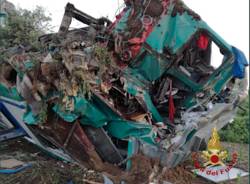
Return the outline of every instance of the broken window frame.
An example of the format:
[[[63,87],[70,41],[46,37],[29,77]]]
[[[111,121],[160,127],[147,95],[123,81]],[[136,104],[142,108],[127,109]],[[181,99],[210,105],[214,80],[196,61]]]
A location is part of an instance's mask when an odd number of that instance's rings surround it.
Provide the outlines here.
[[[230,46],[226,44],[226,42],[217,34],[211,29],[209,31],[209,26],[208,29],[201,29],[197,30],[185,45],[180,49],[178,53],[183,52],[183,51],[189,43],[193,40],[195,36],[201,33],[204,33],[208,35],[212,42],[216,43],[215,44],[223,53],[224,58],[221,65],[210,75],[207,81],[202,84],[200,84],[191,80],[186,74],[178,69],[173,67],[166,72],[166,74],[170,75],[176,78],[182,82],[195,93],[194,95],[189,96],[185,101],[184,104],[185,107],[188,108],[196,104],[196,97],[195,94],[203,92],[207,91],[208,92],[207,96],[212,96],[213,94],[217,94],[222,90],[226,83],[227,82],[232,79],[231,71],[234,59],[234,57]],[[217,79],[220,78],[220,80]]]

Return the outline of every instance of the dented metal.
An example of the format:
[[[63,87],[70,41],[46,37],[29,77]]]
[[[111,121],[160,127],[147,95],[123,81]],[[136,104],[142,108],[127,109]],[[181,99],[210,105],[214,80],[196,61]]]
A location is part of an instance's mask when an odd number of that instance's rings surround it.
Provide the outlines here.
[[[24,49],[12,54],[13,49],[6,52],[7,58],[1,62],[0,85],[0,96],[25,103],[26,112],[22,116],[22,120],[31,127],[32,132],[56,147],[61,149],[76,161],[82,164],[99,169],[103,169],[102,162],[107,162],[129,168],[131,164],[129,160],[133,155],[142,154],[160,160],[161,164],[168,167],[174,167],[187,158],[191,152],[201,149],[206,143],[211,130],[215,126],[219,129],[226,125],[234,117],[239,99],[238,91],[245,91],[240,86],[240,79],[234,76],[233,71],[236,58],[231,46],[218,35],[195,13],[187,7],[179,0],[128,0],[126,6],[113,23],[105,18],[96,19],[78,10],[71,4],[67,4],[64,16],[58,33],[46,35],[39,38],[43,48],[39,53],[28,52]],[[211,65],[211,46],[212,42],[218,46],[224,58],[221,65],[216,69]],[[73,17],[87,25],[82,29],[68,30]]]

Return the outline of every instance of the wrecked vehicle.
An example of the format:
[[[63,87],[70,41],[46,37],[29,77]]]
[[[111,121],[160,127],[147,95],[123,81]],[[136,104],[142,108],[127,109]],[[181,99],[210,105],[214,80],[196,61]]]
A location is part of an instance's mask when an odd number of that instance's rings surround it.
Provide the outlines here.
[[[43,50],[35,52],[20,46],[8,49],[5,53],[6,59],[0,62],[0,93],[1,125],[5,130],[0,133],[0,142],[19,136],[25,136],[30,141],[51,155],[64,160],[81,164],[85,166],[103,170],[101,163],[109,163],[128,170],[131,166],[131,159],[134,155],[141,154],[148,157],[159,160],[162,166],[174,167],[189,157],[191,152],[204,149],[213,128],[221,129],[234,118],[238,105],[246,89],[244,74],[247,63],[245,57],[241,51],[227,43],[204,22],[196,13],[191,10],[181,0],[126,0],[124,8],[113,23],[106,18],[96,19],[77,9],[71,4],[67,4],[59,32],[41,36],[39,40],[43,46]],[[215,45],[224,57],[218,68],[213,67],[211,55]],[[70,25],[73,18],[84,23],[86,27],[70,30]]]

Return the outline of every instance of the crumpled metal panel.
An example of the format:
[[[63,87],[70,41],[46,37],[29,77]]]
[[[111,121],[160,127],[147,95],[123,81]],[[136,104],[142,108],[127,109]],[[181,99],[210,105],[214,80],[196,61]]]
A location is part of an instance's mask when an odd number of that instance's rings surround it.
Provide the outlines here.
[[[0,95],[8,98],[26,102],[26,112],[23,116],[23,120],[30,125],[35,125],[33,131],[39,134],[56,147],[60,147],[75,160],[85,161],[94,157],[92,165],[106,160],[111,163],[120,164],[129,160],[133,155],[142,153],[150,157],[159,159],[162,165],[172,167],[185,160],[194,148],[194,144],[204,145],[212,125],[221,128],[233,117],[228,114],[236,111],[239,97],[234,91],[245,90],[239,87],[241,82],[233,77],[233,65],[236,59],[231,47],[217,34],[195,13],[187,7],[179,0],[159,0],[134,1],[126,1],[126,6],[113,23],[105,18],[96,19],[75,8],[72,4],[67,4],[64,16],[58,33],[46,35],[39,38],[44,48],[40,53],[12,52],[21,48],[10,49],[6,60],[0,69]],[[221,66],[216,69],[211,66],[211,47],[212,41],[218,46],[224,56]],[[89,26],[76,30],[68,30],[73,17]],[[214,108],[219,108],[222,114],[220,119],[210,110]],[[198,42],[201,36],[207,42],[200,48]],[[84,160],[78,151],[86,152]],[[30,59],[32,54],[37,57]],[[128,161],[127,166],[132,164]]]

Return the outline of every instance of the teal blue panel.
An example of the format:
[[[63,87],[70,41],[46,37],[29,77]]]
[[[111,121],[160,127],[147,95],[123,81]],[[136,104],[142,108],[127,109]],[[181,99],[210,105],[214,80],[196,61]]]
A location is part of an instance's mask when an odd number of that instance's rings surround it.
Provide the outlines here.
[[[93,102],[96,108],[97,106],[99,110],[104,114],[105,114],[105,115],[108,120],[117,119],[121,119],[121,117],[108,106],[100,99],[97,97],[93,95]]]
[[[218,80],[216,80],[216,82],[213,88],[214,88],[214,91],[218,94],[224,87],[227,82],[232,79],[233,75],[232,77],[232,66],[228,68],[227,68],[222,71],[221,70],[220,76]]]
[[[126,30],[127,26],[127,21],[131,11],[131,8],[129,8],[124,15],[119,21],[115,27],[114,31],[117,32],[121,32]]]
[[[131,82],[130,80],[126,82],[125,89],[128,93],[134,96],[143,97],[143,99],[148,110],[152,115],[153,119],[158,122],[163,122],[162,118],[158,111],[154,105],[149,94],[148,95],[147,91],[143,90],[140,86],[138,88],[134,80],[132,81]],[[137,89],[140,88],[140,90]]]
[[[126,68],[124,71],[124,77],[128,80],[129,78],[129,81],[133,82],[137,86],[141,88],[146,88],[147,84],[149,81],[135,69],[131,68]]]
[[[196,20],[185,12],[182,15],[178,14],[174,17],[173,17],[168,14],[163,17],[158,24],[158,26],[155,26],[153,32],[151,33],[147,39],[147,43],[156,51],[160,53],[162,53],[164,48],[165,47],[169,48],[172,53],[176,53],[184,45],[197,30],[199,21]]]
[[[76,114],[75,113],[63,110],[63,108],[59,105],[58,104],[54,106],[53,109],[62,119],[68,122],[73,122],[80,116]]]
[[[194,82],[184,74],[182,72],[178,70],[174,67],[173,67],[166,72],[166,73],[171,75],[180,80],[181,81],[193,91],[195,92],[200,90],[200,88],[201,90],[203,86],[198,84],[195,82]]]
[[[144,78],[150,81],[153,81],[159,78],[165,70],[164,66],[163,68],[159,60],[152,55],[146,55],[137,67],[133,68],[133,73],[137,73],[141,74]],[[167,62],[169,61],[165,61],[163,62]]]
[[[100,127],[106,124],[107,120],[106,116],[91,102],[85,99],[86,98],[77,97],[73,97],[74,101],[74,111],[71,111],[73,112],[63,110],[61,106],[57,105],[54,106],[53,110],[63,119],[68,122],[72,122],[76,120],[77,118],[81,117],[81,123],[86,125],[90,125],[96,127]]]
[[[144,92],[144,100],[146,104],[149,111],[150,112],[152,113],[152,116],[155,121],[159,122],[163,122],[163,120],[161,116],[156,108],[152,102],[150,95],[146,92]]]
[[[21,101],[22,101],[22,98],[19,94],[16,88],[17,87],[13,87],[9,88],[3,84],[0,83],[0,96],[6,97],[14,100]]]
[[[109,122],[108,125],[107,124],[106,129],[110,135],[119,139],[123,139],[133,137],[138,138],[150,144],[156,144],[155,141],[156,134],[153,130],[152,126],[148,124],[139,123],[122,120],[116,120]]]
[[[30,109],[26,110],[28,111],[23,115],[23,120],[26,124],[31,125],[36,125],[40,122],[38,122],[38,118],[33,115]]]
[[[34,62],[29,60],[29,61],[24,62],[24,66],[26,70],[30,70],[35,66]]]
[[[232,46],[230,45],[218,34],[209,26],[208,26],[206,22],[202,21],[200,21],[199,24],[199,28],[202,29],[203,29],[209,32],[212,36],[215,43],[219,45],[219,47],[224,48],[227,50],[232,52]]]
[[[138,142],[134,140],[136,139],[131,138],[133,139],[129,139],[128,144],[127,154],[127,158],[132,158],[133,155],[136,154],[135,151],[137,143]],[[129,159],[126,164],[126,170],[129,171],[131,169],[132,163],[131,159]]]
[[[124,89],[130,94],[134,96],[136,96],[138,91],[137,90],[136,86],[129,82],[128,82],[126,87],[128,88]]]
[[[96,106],[91,102],[83,98],[76,97],[75,100],[75,108],[74,112],[81,115],[81,117],[86,118],[89,120],[88,124],[95,127],[102,127],[105,123],[106,125],[107,120],[106,116],[100,111],[98,107],[94,107]],[[84,124],[84,122],[82,121],[80,122]]]

